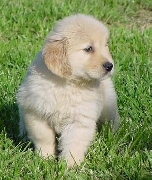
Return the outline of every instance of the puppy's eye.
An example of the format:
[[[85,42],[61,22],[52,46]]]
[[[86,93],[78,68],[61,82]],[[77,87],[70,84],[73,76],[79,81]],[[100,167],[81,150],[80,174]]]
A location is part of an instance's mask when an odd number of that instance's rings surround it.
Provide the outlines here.
[[[92,46],[90,46],[86,48],[83,50],[86,52],[93,52],[94,50]]]

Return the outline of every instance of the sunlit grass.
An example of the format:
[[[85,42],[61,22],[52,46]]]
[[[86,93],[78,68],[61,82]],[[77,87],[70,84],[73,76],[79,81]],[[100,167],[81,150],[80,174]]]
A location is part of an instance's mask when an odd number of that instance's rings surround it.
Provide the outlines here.
[[[152,81],[151,77],[152,67],[151,59],[152,55],[152,30],[149,26],[149,19],[145,19],[143,14],[140,24],[135,22],[139,12],[150,13],[151,0],[141,1],[118,0],[98,1],[94,0],[86,1],[56,0],[50,1],[46,0],[34,1],[0,0],[0,14],[1,18],[0,25],[0,117],[0,179],[85,179],[107,179],[143,179],[147,180],[152,178],[152,102],[151,93]],[[111,52],[115,61],[115,74],[113,78],[118,96],[118,103],[121,123],[118,131],[114,136],[109,130],[106,124],[102,131],[96,135],[95,139],[88,152],[85,160],[80,167],[68,170],[64,161],[58,162],[54,159],[44,160],[33,153],[28,144],[23,144],[18,138],[18,123],[19,119],[15,96],[18,87],[24,77],[29,64],[35,56],[36,52],[40,50],[45,37],[57,20],[71,14],[80,13],[91,14],[104,22],[108,27],[111,33],[110,44]]]

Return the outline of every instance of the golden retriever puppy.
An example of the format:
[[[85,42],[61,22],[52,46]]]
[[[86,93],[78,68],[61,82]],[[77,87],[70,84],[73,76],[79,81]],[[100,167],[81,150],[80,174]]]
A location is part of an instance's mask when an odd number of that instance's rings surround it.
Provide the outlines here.
[[[68,167],[78,164],[83,161],[87,149],[94,137],[97,123],[99,126],[106,120],[112,122],[114,129],[117,129],[118,123],[117,100],[115,91],[110,76],[113,73],[114,67],[113,61],[108,48],[108,30],[103,24],[96,19],[90,16],[81,14],[77,14],[60,20],[48,36],[41,51],[37,55],[34,61],[29,67],[26,78],[19,88],[17,96],[20,114],[20,134],[21,136],[26,132],[34,144],[36,152],[45,157],[56,155],[56,147],[61,151],[59,158],[63,158],[66,160]],[[58,147],[56,145],[56,134],[59,135]]]

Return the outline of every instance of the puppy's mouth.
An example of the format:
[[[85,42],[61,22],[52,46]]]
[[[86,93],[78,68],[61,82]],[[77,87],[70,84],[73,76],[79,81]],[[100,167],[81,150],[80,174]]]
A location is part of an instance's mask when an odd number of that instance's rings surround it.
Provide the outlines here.
[[[101,80],[104,80],[112,75],[112,74],[111,70],[110,72],[107,72],[107,71],[102,75]]]

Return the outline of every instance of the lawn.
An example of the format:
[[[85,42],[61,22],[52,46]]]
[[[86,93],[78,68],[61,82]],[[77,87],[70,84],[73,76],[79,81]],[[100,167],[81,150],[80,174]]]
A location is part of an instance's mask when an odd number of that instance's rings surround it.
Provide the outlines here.
[[[0,3],[0,100],[0,179],[5,180],[17,180],[21,179],[30,180],[61,180],[100,180],[98,179],[113,180],[117,179],[124,180],[131,179],[152,180],[152,82],[152,4],[151,0],[83,0],[80,1],[64,0],[29,0],[20,1],[16,0],[1,0]],[[52,28],[56,21],[64,17],[76,13],[81,13],[90,14],[96,17],[105,23],[109,27],[111,39],[109,43],[112,55],[115,62],[115,73],[113,78],[118,96],[118,103],[120,118],[120,126],[117,134],[112,134],[107,125],[105,125],[100,133],[97,133],[94,141],[89,149],[84,162],[78,167],[68,170],[64,161],[57,162],[57,160],[53,159],[44,160],[32,152],[30,143],[23,143],[18,137],[18,123],[19,119],[17,106],[15,97],[17,89],[24,77],[28,66],[41,47],[45,37]]]

